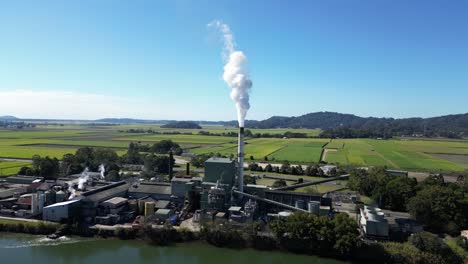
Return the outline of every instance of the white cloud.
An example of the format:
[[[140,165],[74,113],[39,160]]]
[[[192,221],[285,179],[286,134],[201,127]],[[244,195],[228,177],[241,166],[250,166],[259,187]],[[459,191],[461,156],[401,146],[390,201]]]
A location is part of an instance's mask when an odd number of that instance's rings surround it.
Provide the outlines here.
[[[0,91],[0,115],[13,115],[22,118],[39,118],[62,119],[96,119],[108,117],[124,117],[154,119],[179,118],[179,113],[174,112],[166,113],[164,105],[149,101],[147,98],[134,98],[87,93],[46,90],[41,91],[31,90],[13,90],[11,91]]]

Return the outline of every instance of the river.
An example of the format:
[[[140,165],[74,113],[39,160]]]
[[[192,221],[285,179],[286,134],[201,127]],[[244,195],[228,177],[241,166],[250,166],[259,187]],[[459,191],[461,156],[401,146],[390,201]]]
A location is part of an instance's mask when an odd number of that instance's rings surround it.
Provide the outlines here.
[[[76,237],[70,238],[66,237],[58,240],[51,240],[41,236],[37,236],[21,234],[0,233],[0,263],[15,263],[54,264],[58,263],[69,264],[79,263],[120,264],[154,263],[163,264],[175,263],[204,264],[232,264],[261,263],[276,264],[284,263],[291,264],[299,264],[303,263],[314,264],[342,264],[347,262],[310,256],[297,255],[279,252],[258,251],[249,249],[237,250],[218,248],[202,243],[188,243],[167,247],[152,246],[142,241],[125,241],[113,239],[93,239]]]

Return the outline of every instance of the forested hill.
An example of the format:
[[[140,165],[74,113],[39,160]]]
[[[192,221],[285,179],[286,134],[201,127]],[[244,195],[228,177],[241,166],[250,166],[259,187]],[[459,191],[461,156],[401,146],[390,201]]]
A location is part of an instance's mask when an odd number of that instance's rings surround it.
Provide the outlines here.
[[[194,122],[188,121],[178,121],[176,122],[172,122],[161,126],[161,128],[170,128],[187,129],[201,129],[202,127],[198,124]]]
[[[468,136],[468,114],[451,115],[428,118],[407,118],[401,119],[387,118],[361,117],[350,114],[344,114],[332,112],[315,112],[296,117],[286,117],[274,116],[268,119],[261,121],[247,121],[246,127],[253,128],[319,128],[323,130],[322,136],[327,137],[386,137],[402,135],[409,135],[418,134],[428,136],[459,137]]]

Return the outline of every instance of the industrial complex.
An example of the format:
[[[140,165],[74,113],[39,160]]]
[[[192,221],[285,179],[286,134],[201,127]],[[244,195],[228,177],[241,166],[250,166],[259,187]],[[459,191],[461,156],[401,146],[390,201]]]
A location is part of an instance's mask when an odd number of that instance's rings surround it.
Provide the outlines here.
[[[185,175],[176,176],[170,175],[168,182],[145,181],[137,178],[116,182],[108,182],[98,173],[88,171],[51,181],[31,176],[11,176],[0,184],[0,216],[30,218],[62,223],[78,223],[91,227],[97,225],[113,226],[119,224],[134,226],[143,220],[158,224],[167,223],[178,225],[187,220],[193,225],[208,223],[230,223],[236,225],[248,224],[259,220],[264,222],[289,216],[293,211],[301,211],[316,215],[333,217],[334,213],[338,211],[346,212],[356,217],[363,235],[370,238],[388,239],[389,235],[389,223],[381,209],[366,206],[357,212],[354,206],[347,211],[340,208],[334,208],[333,196],[296,192],[292,189],[324,182],[346,179],[347,175],[324,179],[316,182],[303,182],[290,186],[275,188],[253,184],[244,184],[243,167],[244,149],[244,129],[240,128],[237,159],[231,158],[211,157],[204,163],[204,177],[191,176],[188,163]],[[357,202],[354,196],[350,204]]]

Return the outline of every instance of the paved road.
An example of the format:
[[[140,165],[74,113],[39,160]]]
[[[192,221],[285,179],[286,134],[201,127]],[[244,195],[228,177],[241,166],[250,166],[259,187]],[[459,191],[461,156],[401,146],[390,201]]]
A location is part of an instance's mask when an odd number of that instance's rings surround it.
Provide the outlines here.
[[[32,162],[32,160],[28,159],[20,159],[4,158],[0,158],[0,161],[21,162]]]

